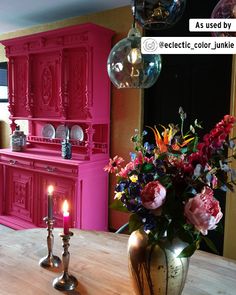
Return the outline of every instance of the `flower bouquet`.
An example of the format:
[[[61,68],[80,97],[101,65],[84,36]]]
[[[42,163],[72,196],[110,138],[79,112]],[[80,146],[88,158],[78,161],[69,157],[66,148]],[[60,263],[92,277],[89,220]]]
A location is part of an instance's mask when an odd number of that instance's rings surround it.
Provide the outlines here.
[[[125,165],[121,157],[115,156],[103,170],[117,174],[117,183],[115,189],[115,200],[111,207],[132,213],[129,220],[129,227],[130,233],[140,228],[144,230],[148,236],[149,244],[157,244],[165,237],[171,242],[176,236],[185,242],[185,247],[177,257],[190,257],[199,246],[202,239],[215,253],[216,249],[210,239],[206,237],[208,231],[216,229],[223,215],[217,197],[217,190],[234,190],[236,172],[230,167],[230,163],[235,154],[235,147],[233,139],[228,138],[236,118],[230,115],[225,115],[223,119],[200,141],[197,132],[201,125],[197,120],[189,127],[187,132],[184,131],[184,123],[186,116],[182,108],[179,109],[180,125],[170,124],[166,127],[161,125],[147,128],[153,132],[155,139],[155,144],[145,143],[146,130],[140,135],[137,130],[132,138],[134,145],[134,150],[131,154],[131,161]]]

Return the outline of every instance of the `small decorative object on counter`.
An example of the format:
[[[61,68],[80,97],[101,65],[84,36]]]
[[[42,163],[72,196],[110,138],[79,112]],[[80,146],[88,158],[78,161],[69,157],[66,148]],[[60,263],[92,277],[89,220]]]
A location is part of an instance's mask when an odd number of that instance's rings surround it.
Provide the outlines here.
[[[26,136],[23,131],[20,131],[20,127],[21,126],[17,125],[15,130],[11,136],[11,145],[12,151],[16,151],[16,152],[20,151],[24,151],[26,147]]]
[[[67,159],[71,159],[72,157],[72,147],[70,142],[69,141],[69,129],[67,129],[67,134],[65,139],[63,139],[61,146],[62,154],[62,158]]]
[[[54,220],[47,216],[42,219],[46,222],[47,226],[48,235],[47,236],[47,244],[48,252],[47,256],[44,257],[40,259],[39,264],[42,267],[46,269],[51,270],[56,272],[61,270],[62,264],[62,263],[61,259],[57,256],[53,254],[53,250],[54,240],[53,230]]]
[[[73,236],[73,232],[69,231],[69,219],[68,202],[65,200],[63,204],[63,223],[64,231],[60,235],[62,239],[63,244],[62,242],[63,250],[62,257],[63,273],[58,277],[54,279],[53,283],[53,287],[58,290],[63,291],[71,291],[75,289],[77,287],[78,283],[77,279],[72,275],[68,272],[70,256],[69,250],[68,249],[70,245],[69,243],[71,235],[72,236]]]
[[[49,185],[48,190],[48,216],[43,218],[47,225],[48,236],[47,237],[47,241],[48,255],[40,259],[39,264],[41,267],[54,271],[56,271],[60,270],[62,263],[61,259],[57,256],[53,255],[53,246],[54,242],[53,227],[55,221],[53,218],[53,191],[54,189],[52,185]]]

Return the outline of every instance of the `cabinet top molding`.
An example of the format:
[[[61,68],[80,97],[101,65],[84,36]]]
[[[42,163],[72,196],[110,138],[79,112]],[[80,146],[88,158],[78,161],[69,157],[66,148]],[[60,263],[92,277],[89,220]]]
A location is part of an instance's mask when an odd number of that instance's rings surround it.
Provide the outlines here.
[[[115,32],[110,29],[101,26],[93,23],[83,23],[85,24],[80,24],[51,30],[29,35],[12,38],[0,41],[0,43],[4,45],[6,50],[6,55],[7,57],[16,55],[24,53],[25,54],[32,52],[36,52],[42,50],[52,50],[56,48],[58,49],[66,47],[70,47],[77,46],[81,43],[88,44],[95,41],[99,41],[99,38],[106,36],[113,36]]]

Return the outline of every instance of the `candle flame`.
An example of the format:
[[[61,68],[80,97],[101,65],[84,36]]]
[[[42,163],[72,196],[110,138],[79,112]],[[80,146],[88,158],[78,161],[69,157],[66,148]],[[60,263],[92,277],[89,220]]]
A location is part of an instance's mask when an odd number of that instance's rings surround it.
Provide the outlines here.
[[[68,214],[68,210],[69,206],[67,201],[66,199],[63,203],[63,212],[64,214]]]
[[[49,185],[48,188],[48,193],[51,194],[53,193],[54,189],[55,188],[51,185]]]

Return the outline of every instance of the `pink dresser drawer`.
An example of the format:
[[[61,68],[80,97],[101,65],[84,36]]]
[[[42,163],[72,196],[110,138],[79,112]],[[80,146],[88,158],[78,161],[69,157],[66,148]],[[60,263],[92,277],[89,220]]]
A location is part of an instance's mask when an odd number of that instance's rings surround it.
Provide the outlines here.
[[[32,168],[33,166],[33,160],[30,159],[17,157],[9,155],[1,155],[1,162],[7,165],[10,165],[19,167]]]
[[[34,164],[34,168],[37,170],[45,172],[53,173],[63,175],[66,177],[67,176],[77,176],[78,174],[78,167],[73,165],[67,165],[44,161],[44,162],[39,161],[35,161]]]

